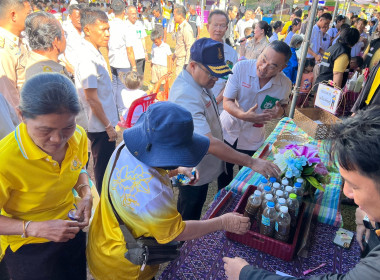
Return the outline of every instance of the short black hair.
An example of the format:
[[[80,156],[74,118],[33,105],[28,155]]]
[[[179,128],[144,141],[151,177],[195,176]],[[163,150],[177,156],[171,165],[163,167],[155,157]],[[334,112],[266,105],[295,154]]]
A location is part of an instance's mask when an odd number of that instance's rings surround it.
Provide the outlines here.
[[[353,59],[356,61],[357,66],[361,68],[362,67],[364,63],[364,59],[360,56],[357,56],[350,58]]]
[[[342,30],[340,36],[338,40],[339,43],[352,47],[359,41],[360,35],[359,31],[355,28],[350,28]]]
[[[102,22],[108,22],[108,18],[106,14],[106,13],[99,9],[95,8],[86,8],[82,10],[81,9],[80,18],[80,22],[82,27],[82,31],[87,25],[90,25],[95,24],[97,20],[101,21]]]
[[[342,15],[338,15],[336,18],[335,22],[338,23],[338,22],[346,19],[346,17]]]
[[[320,18],[324,18],[326,20],[330,20],[331,22],[332,18],[332,15],[329,13],[323,13],[320,17]]]
[[[296,10],[294,13],[295,16],[301,18],[302,16],[302,10],[298,9],[300,10]]]
[[[333,135],[330,140],[331,144],[330,152],[330,156],[333,162],[337,161],[342,169],[349,171],[356,171],[374,181],[380,190],[379,181],[380,183],[380,140],[380,106],[371,106],[367,109],[358,111],[354,116],[346,118],[340,123],[333,126]]]
[[[283,21],[276,21],[273,25],[273,29],[275,30],[280,27],[281,27],[283,23],[281,22]]]
[[[209,14],[208,19],[208,25],[211,21],[213,16],[216,15],[221,15],[225,16],[226,20],[226,24],[228,25],[229,23],[229,19],[227,13],[221,10],[214,10]]]
[[[227,9],[227,15],[228,13],[228,12],[232,12],[234,9],[235,7],[237,10],[237,6],[235,5],[229,5]]]
[[[345,23],[341,25],[341,29],[339,30],[344,31],[342,30],[346,29],[350,28],[350,25],[346,23]]]
[[[276,40],[272,42],[266,47],[269,47],[276,51],[277,52],[283,54],[285,57],[285,62],[287,63],[291,57],[292,54],[291,51],[290,47],[284,42],[277,40]]]

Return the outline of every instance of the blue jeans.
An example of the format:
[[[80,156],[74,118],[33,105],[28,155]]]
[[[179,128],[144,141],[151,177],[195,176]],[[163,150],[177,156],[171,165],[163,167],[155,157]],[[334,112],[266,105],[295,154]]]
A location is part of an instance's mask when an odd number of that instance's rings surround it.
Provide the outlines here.
[[[113,95],[115,103],[119,108],[118,101],[122,101],[121,96],[121,92],[124,87],[125,89],[125,86],[121,81],[118,75],[119,75],[120,72],[126,73],[132,70],[130,69],[132,68],[117,68],[111,67],[112,77],[112,83]]]

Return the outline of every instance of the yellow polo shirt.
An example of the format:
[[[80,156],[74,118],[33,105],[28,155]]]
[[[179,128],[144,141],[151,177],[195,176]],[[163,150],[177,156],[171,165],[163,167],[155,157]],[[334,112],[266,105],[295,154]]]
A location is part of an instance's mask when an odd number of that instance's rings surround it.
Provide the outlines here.
[[[68,212],[73,208],[74,198],[72,189],[77,182],[79,176],[82,169],[86,164],[88,159],[88,145],[86,133],[82,127],[78,126],[72,137],[68,141],[68,148],[64,159],[61,166],[35,144],[28,134],[25,123],[21,123],[15,130],[0,141],[0,203],[1,215],[19,220],[44,221],[56,219],[68,220]],[[8,245],[14,252],[25,244],[49,242],[47,239],[31,237],[23,238],[19,235],[10,235],[6,236],[1,236],[1,248],[5,251]]]

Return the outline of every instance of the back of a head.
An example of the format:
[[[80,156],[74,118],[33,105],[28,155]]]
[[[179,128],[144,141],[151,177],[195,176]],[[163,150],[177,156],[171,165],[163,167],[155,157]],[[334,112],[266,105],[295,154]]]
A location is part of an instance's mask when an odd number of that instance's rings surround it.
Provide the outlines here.
[[[295,11],[294,14],[296,17],[301,18],[302,16],[302,10],[298,9],[300,10]]]
[[[28,40],[30,48],[33,50],[48,51],[53,48],[53,43],[56,38],[61,39],[63,35],[62,28],[58,21],[52,14],[45,12],[39,12],[31,13],[26,19],[25,22],[25,30],[26,36]]]
[[[331,148],[330,155],[333,161],[337,160],[341,168],[342,168],[348,171],[357,171],[363,175],[372,179],[379,185],[380,179],[380,141],[380,106],[374,106],[365,110],[359,110],[353,117],[349,117],[343,120],[342,123],[336,124],[333,128],[334,135],[331,140]]]
[[[101,22],[108,22],[108,18],[105,12],[99,9],[95,8],[86,8],[82,10],[81,11],[81,16],[80,20],[82,28],[82,30],[83,30],[85,26],[95,24],[98,19]]]
[[[0,3],[0,18],[2,18],[6,17],[7,12],[12,8],[15,8],[20,10],[24,8],[24,3],[29,1],[25,0],[1,0]]]
[[[352,58],[356,60],[356,63],[359,68],[361,68],[363,66],[364,62],[364,61],[363,57],[359,56],[355,56],[357,57]]]
[[[19,108],[23,116],[24,117],[33,119],[40,115],[70,113],[77,115],[80,111],[80,106],[75,86],[67,77],[57,73],[43,73],[32,77],[26,81],[21,91],[20,96],[21,96]]]
[[[121,15],[125,10],[126,6],[124,2],[125,1],[119,0],[113,0],[111,6],[112,9],[115,15]]]
[[[329,13],[323,13],[320,18],[321,19],[327,20],[331,21],[332,19],[332,15]]]
[[[294,34],[290,42],[290,47],[293,48],[297,48],[298,45],[299,47],[300,43],[301,45],[303,41],[303,37],[300,35],[295,34],[295,36]]]
[[[267,46],[267,48],[269,47],[273,49],[275,51],[284,55],[285,57],[285,62],[287,63],[291,57],[292,54],[291,51],[290,47],[284,42],[282,41],[276,40],[272,42]]]
[[[282,26],[282,21],[276,21],[273,25],[273,29],[275,30],[280,27]]]
[[[355,28],[349,28],[342,30],[340,36],[338,40],[339,43],[352,47],[359,41],[360,36],[360,32]]]
[[[341,32],[345,29],[349,29],[350,27],[350,25],[346,23],[345,23],[341,25]]]

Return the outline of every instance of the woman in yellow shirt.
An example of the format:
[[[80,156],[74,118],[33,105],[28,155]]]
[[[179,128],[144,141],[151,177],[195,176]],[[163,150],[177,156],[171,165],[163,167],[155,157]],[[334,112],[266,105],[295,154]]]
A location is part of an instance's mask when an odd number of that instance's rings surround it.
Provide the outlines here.
[[[80,107],[75,87],[71,81],[62,75],[48,73],[35,76],[26,82],[21,92],[21,98],[18,115],[22,122],[13,132],[0,141],[0,229],[2,254],[12,280],[29,279],[86,279],[85,236],[81,229],[88,225],[91,213],[92,199],[88,177],[84,169],[88,158],[86,134],[82,127],[77,126],[75,118],[80,111]],[[72,188],[74,188],[82,199],[76,207]],[[76,212],[71,210],[77,208]]]

